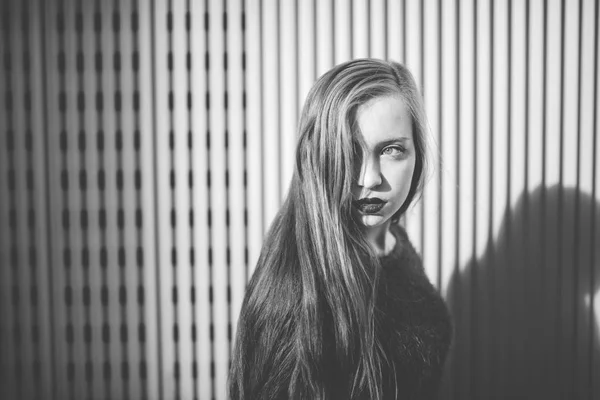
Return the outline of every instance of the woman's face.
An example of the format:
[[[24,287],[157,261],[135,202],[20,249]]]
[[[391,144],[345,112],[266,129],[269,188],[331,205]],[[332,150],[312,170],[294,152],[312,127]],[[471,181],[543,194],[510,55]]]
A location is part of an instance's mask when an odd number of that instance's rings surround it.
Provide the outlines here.
[[[410,189],[416,157],[413,139],[412,117],[408,108],[403,100],[395,96],[387,96],[374,99],[360,106],[357,111],[357,122],[364,140],[364,148],[360,165],[356,168],[359,174],[353,190],[354,205],[359,212],[361,220],[366,229],[385,226],[400,208],[406,199]]]

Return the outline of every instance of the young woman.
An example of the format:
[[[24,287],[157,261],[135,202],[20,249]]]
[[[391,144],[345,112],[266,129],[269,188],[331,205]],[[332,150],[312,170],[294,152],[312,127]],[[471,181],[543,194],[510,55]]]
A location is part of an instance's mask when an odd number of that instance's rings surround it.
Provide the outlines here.
[[[371,59],[359,59],[336,66],[318,80],[308,95],[300,121],[295,170],[288,195],[265,240],[256,270],[248,286],[240,316],[230,375],[230,396],[234,399],[429,399],[435,398],[451,336],[451,327],[445,303],[426,278],[420,259],[397,221],[421,190],[426,164],[426,125],[423,105],[412,75],[401,64]]]

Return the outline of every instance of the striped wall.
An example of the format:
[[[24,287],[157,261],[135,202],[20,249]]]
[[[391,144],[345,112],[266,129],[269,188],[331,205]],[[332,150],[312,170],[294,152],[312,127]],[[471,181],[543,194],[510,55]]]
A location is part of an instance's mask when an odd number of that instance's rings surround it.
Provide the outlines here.
[[[23,0],[1,2],[0,144],[0,386],[8,399],[225,399],[228,364],[244,288],[259,255],[262,238],[284,197],[292,173],[297,121],[303,101],[314,80],[333,65],[357,57],[390,58],[409,66],[421,87],[436,148],[435,166],[424,194],[402,221],[423,258],[426,272],[448,301],[455,321],[455,338],[442,389],[441,399],[569,398],[600,399],[600,180],[598,126],[599,5],[594,0],[151,0]]]

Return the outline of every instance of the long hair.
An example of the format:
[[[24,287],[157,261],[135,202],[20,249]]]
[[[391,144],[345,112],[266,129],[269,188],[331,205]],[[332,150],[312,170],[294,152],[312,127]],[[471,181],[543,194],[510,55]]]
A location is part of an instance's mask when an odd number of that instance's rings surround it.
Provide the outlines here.
[[[372,99],[384,96],[398,96],[405,101],[412,115],[416,162],[409,194],[404,204],[392,219],[396,221],[420,191],[426,165],[425,116],[422,103],[413,77],[405,67],[397,63],[371,59],[360,59],[338,65],[320,77],[308,94],[300,120],[295,168],[289,192],[266,237],[255,272],[247,288],[239,321],[229,380],[230,396],[235,399],[258,399],[279,397],[320,399],[341,398],[381,398],[381,367],[386,361],[376,342],[375,306],[380,264],[364,237],[352,204],[352,187],[356,181],[362,143],[356,117],[358,107]]]

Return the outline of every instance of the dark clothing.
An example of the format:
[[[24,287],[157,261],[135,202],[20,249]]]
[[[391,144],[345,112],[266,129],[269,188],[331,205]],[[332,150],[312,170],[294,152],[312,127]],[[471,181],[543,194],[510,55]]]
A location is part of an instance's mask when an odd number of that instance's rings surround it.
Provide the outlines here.
[[[409,241],[404,229],[393,225],[392,229],[397,241],[395,248],[391,253],[381,259],[382,271],[378,296],[377,335],[388,359],[396,368],[383,367],[383,391],[385,399],[435,399],[441,380],[442,371],[451,340],[452,330],[449,314],[446,305],[435,288],[431,284],[425,274],[420,258]]]
[[[405,231],[400,226],[392,226],[392,232],[396,238],[396,245],[392,252],[380,260],[382,269],[380,276],[375,313],[375,332],[379,364],[381,368],[381,391],[383,399],[412,400],[430,400],[435,398],[440,384],[442,371],[451,338],[451,323],[445,303],[425,275],[421,260],[410,243]],[[234,382],[230,394],[232,399],[313,399],[309,385],[313,382],[304,382],[302,376],[294,375],[296,361],[294,352],[298,349],[294,338],[299,328],[297,316],[292,310],[298,308],[297,299],[301,298],[297,276],[278,278],[281,284],[266,286],[258,289],[263,270],[257,269],[247,292],[244,307],[250,307],[242,313],[240,325],[246,333],[239,335],[247,341],[237,348],[244,356],[237,355],[244,363],[233,365],[240,368],[243,373],[241,381]],[[326,399],[345,400],[349,398],[355,372],[349,362],[346,368],[337,361],[333,319],[331,313],[324,317],[322,334],[323,354],[319,375]],[[298,268],[285,267],[268,272],[274,274],[298,274]],[[353,394],[354,399],[370,399],[364,385]],[[358,360],[362,354],[353,354],[353,359]],[[297,379],[294,385],[289,385],[293,379]],[[257,303],[248,306],[249,301]],[[279,299],[275,304],[271,299]]]

